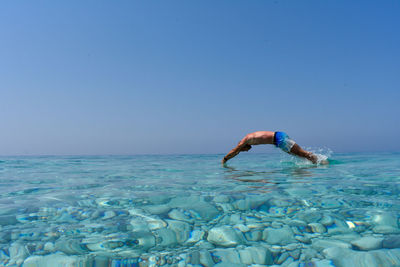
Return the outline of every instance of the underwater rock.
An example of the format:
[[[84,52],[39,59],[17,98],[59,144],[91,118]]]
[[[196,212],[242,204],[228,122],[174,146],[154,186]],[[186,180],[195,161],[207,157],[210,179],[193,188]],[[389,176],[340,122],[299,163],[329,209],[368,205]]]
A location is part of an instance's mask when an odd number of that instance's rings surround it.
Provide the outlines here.
[[[293,251],[297,249],[301,248],[304,246],[300,243],[295,242],[297,243],[293,243],[283,246],[282,245],[282,249],[284,249],[288,251]]]
[[[134,232],[146,231],[159,229],[161,228],[165,228],[167,225],[167,223],[160,219],[158,219],[147,217],[149,218],[135,218],[130,221],[130,230]]]
[[[305,236],[300,235],[296,235],[295,238],[297,240],[301,242],[306,244],[310,244],[311,243],[311,239]]]
[[[167,225],[164,221],[160,219],[156,216],[154,216],[147,214],[143,210],[136,208],[134,208],[129,210],[129,214],[135,217],[130,221],[130,223],[133,227],[133,231],[145,231],[149,229],[154,230],[166,227]]]
[[[131,225],[129,229],[134,232],[139,231],[148,231],[150,230],[147,223],[142,219],[140,218],[135,218],[131,220],[130,221],[130,225]]]
[[[18,243],[14,243],[10,246],[9,250],[9,254],[10,260],[8,264],[9,266],[13,266],[14,264],[18,266],[20,266],[25,259],[26,258],[29,256],[29,252],[27,248],[22,244]]]
[[[307,225],[307,223],[301,220],[291,220],[286,223],[290,226],[302,227],[306,227]]]
[[[243,210],[241,211],[255,209],[263,204],[269,200],[270,198],[266,196],[261,195],[257,196],[253,196],[249,195],[251,196],[247,196],[243,199],[240,199],[238,200],[233,203],[233,206],[239,210]]]
[[[191,229],[190,225],[186,222],[174,220],[166,220],[166,221],[168,224],[168,229],[170,229],[174,231],[176,235],[176,240],[177,238],[178,243],[184,243],[189,237]]]
[[[320,206],[325,209],[330,209],[339,208],[343,205],[338,201],[334,199],[326,198],[324,199],[322,199],[320,203]]]
[[[309,224],[308,225],[308,226],[311,231],[311,232],[316,233],[325,233],[326,231],[326,229],[324,225],[320,223],[311,223]]]
[[[197,196],[190,196],[188,197],[178,197],[171,199],[171,200],[168,204],[169,207],[174,208],[181,208],[187,210],[192,210],[200,217],[198,218],[206,221],[209,221],[217,217],[220,213],[216,207],[205,201],[203,197]]]
[[[7,243],[11,241],[12,237],[12,232],[10,231],[4,231],[4,229],[1,229],[1,226],[0,229],[0,243]]]
[[[105,212],[104,213],[103,218],[101,219],[105,220],[110,219],[116,216],[116,213],[114,212],[115,211],[109,210]]]
[[[273,263],[273,256],[271,252],[271,251],[264,247],[260,246],[251,246],[253,247],[248,247],[239,251],[242,263],[249,264],[253,263],[254,264],[260,264],[265,265],[265,264],[269,265]],[[246,257],[246,262],[244,262],[242,255]],[[251,263],[247,263],[250,259],[251,259]]]
[[[338,267],[346,267],[350,266],[355,267],[369,267],[373,266],[386,267],[400,266],[400,249],[385,249],[369,251],[368,252],[356,251],[349,249],[337,247],[332,247],[323,250],[323,253],[326,258],[331,260]]]
[[[218,262],[221,262],[235,264],[242,264],[240,258],[238,251],[233,248],[229,248],[225,249],[219,248],[220,249],[216,249],[212,252],[214,257],[217,258]]]
[[[288,208],[284,207],[280,207],[270,206],[268,210],[269,216],[275,217],[279,217],[282,218],[286,216],[287,216],[288,212]]]
[[[67,267],[78,266],[87,266],[91,265],[91,260],[88,259],[90,258],[79,256],[68,256],[62,253],[54,253],[56,254],[52,254],[44,256],[31,256],[27,258],[24,262],[22,266],[25,267],[48,267],[63,266]]]
[[[54,251],[55,248],[54,243],[50,242],[46,242],[44,245],[44,248],[42,248],[46,251],[50,252]]]
[[[207,267],[211,267],[215,264],[209,251],[204,249],[202,249],[201,251],[200,249],[200,254],[199,259],[201,265]]]
[[[300,220],[304,221],[308,223],[314,222],[318,222],[322,217],[322,215],[319,211],[315,210],[307,210],[305,211],[300,211],[296,213],[295,217]]]
[[[231,203],[216,203],[216,205],[220,207],[223,211],[225,213],[227,213],[236,209],[234,207]]]
[[[215,227],[211,229],[208,233],[208,235],[207,240],[212,243],[216,245],[227,247],[231,247],[235,246],[244,242],[244,239],[241,233],[236,231],[232,228],[228,226],[221,226],[219,227]]]
[[[109,251],[113,250],[117,248],[121,248],[127,244],[130,246],[135,246],[140,242],[135,239],[132,241],[126,241],[126,238],[115,236],[92,235],[87,238],[82,240],[82,245],[85,246],[88,250],[97,252],[100,251]]]
[[[216,247],[211,243],[205,240],[200,240],[197,244],[196,242],[196,246],[197,246],[202,249],[209,249],[207,250],[213,249]]]
[[[298,266],[298,262],[293,259],[292,257],[288,257],[281,265],[282,266],[292,267],[296,267]]]
[[[104,229],[104,224],[94,223],[89,223],[84,225],[84,231],[88,233],[99,233],[103,231]]]
[[[273,228],[274,228],[278,229],[283,227],[283,224],[280,222],[274,221],[269,225]]]
[[[283,252],[285,253],[282,253],[276,261],[276,263],[280,265],[281,264],[289,257],[289,253],[287,252]]]
[[[354,228],[349,228],[348,224],[343,220],[337,219],[339,218],[334,218],[333,220],[333,224],[332,224],[327,227],[328,233],[330,235],[340,235],[352,233]]]
[[[232,214],[231,215],[229,218],[229,224],[233,225],[238,224],[243,224],[245,223],[245,219],[246,218],[242,217],[242,214],[236,213]]]
[[[190,261],[190,263],[196,265],[196,264],[200,264],[200,254],[198,250],[195,250],[188,253],[188,258]]]
[[[400,235],[393,235],[391,236],[386,236],[383,241],[382,244],[383,248],[400,248]]]
[[[157,215],[164,214],[168,213],[171,209],[169,206],[165,205],[150,205],[146,206],[143,206],[142,208],[151,214]]]
[[[289,252],[289,255],[295,259],[296,260],[298,260],[300,256],[300,249],[296,249],[294,250]]]
[[[397,218],[395,214],[388,212],[384,212],[379,214],[375,214],[372,219],[372,221],[375,226],[373,227],[373,231],[374,233],[387,234],[391,234],[400,233],[400,229],[398,227]]]
[[[238,249],[238,251],[241,263],[248,265],[251,265],[253,262],[252,256],[250,250],[249,251],[246,247],[245,249]]]
[[[312,247],[317,250],[320,251],[327,248],[333,247],[337,247],[349,249],[351,248],[351,246],[350,244],[339,240],[331,239],[316,239],[312,240]]]
[[[146,251],[150,248],[155,246],[155,238],[152,233],[148,232],[134,232],[127,235],[119,235],[115,234],[106,236],[100,235],[92,235],[82,241],[82,246],[85,246],[88,250],[98,252],[111,252],[116,249],[120,249],[124,247],[129,250],[136,249],[134,250]]]
[[[196,243],[201,240],[202,240],[205,234],[205,232],[201,230],[196,229],[192,231],[191,231],[189,235],[189,237],[186,241],[186,243],[193,244],[191,243]]]
[[[331,216],[327,215],[323,215],[319,222],[325,226],[328,226],[333,224],[334,223],[334,219]]]
[[[126,245],[135,248],[147,251],[150,248],[155,246],[156,242],[155,236],[152,233],[143,231],[144,232],[134,232],[130,234],[129,239],[130,240],[125,241]]]
[[[78,222],[79,218],[76,216],[75,215],[63,210],[61,210],[59,215],[56,219],[58,223],[60,223],[73,224]]]
[[[270,244],[277,245],[285,245],[295,241],[293,231],[287,226],[285,226],[279,229],[270,228],[266,228],[263,233],[263,240]]]
[[[247,223],[248,221],[248,219],[246,219],[246,225],[249,229],[253,230],[257,230],[255,229],[260,230],[265,228],[265,227],[264,223],[259,222],[253,223]]]
[[[168,217],[174,220],[184,221],[187,222],[192,223],[194,220],[187,215],[183,212],[177,209],[173,209],[168,213]]]
[[[357,233],[353,232],[351,233],[339,235],[335,235],[334,238],[338,240],[345,241],[343,242],[348,242],[348,243],[355,240],[359,239],[362,237]]]
[[[302,249],[300,257],[301,262],[302,261],[307,261],[317,257],[318,253],[316,250],[310,247],[304,249]]]
[[[253,230],[255,231],[246,232],[245,234],[245,238],[249,241],[260,241],[262,238],[262,234],[261,230]]]
[[[153,194],[148,200],[153,204],[165,204],[170,201],[171,197],[170,195],[166,194]]]
[[[151,230],[155,230],[159,229],[164,228],[167,226],[167,223],[164,221],[160,219],[154,218],[148,218],[146,221],[147,224],[149,229]]]
[[[353,231],[349,228],[341,227],[334,227],[326,229],[328,230],[328,234],[332,236],[335,235],[341,235],[353,233],[351,232]]]
[[[382,213],[373,215],[372,222],[376,225],[382,225],[391,226],[397,228],[398,226],[397,222],[397,218],[395,215],[395,214],[388,212],[384,212]]]
[[[100,210],[95,210],[91,215],[91,219],[94,220],[98,219],[102,214],[102,211]]]
[[[295,205],[296,201],[295,199],[291,198],[282,198],[283,196],[281,195],[277,195],[279,196],[275,196],[275,198],[271,198],[269,201],[269,205],[273,206],[284,207],[291,207]]]
[[[237,224],[233,226],[234,228],[244,233],[249,231],[250,230],[249,227],[245,226],[247,225],[241,224]]]
[[[215,196],[213,200],[215,201],[213,202],[220,203],[228,203],[230,202],[230,198],[228,196],[224,195],[217,195],[219,196]]]
[[[55,250],[62,252],[68,255],[85,254],[87,251],[86,247],[83,245],[82,245],[80,240],[76,239],[71,239],[59,238],[55,243]]]
[[[383,234],[395,234],[400,233],[400,229],[399,228],[388,225],[378,225],[374,227],[373,230],[374,233]]]
[[[178,243],[176,235],[174,231],[170,229],[163,228],[155,231],[156,237],[157,237],[156,242],[157,240],[157,245],[167,247],[174,246]]]
[[[371,236],[367,236],[353,241],[350,243],[355,247],[360,250],[373,250],[378,249],[382,247],[382,244],[383,238],[379,238]]]
[[[0,249],[0,264],[4,264],[5,267],[6,263],[8,263],[10,258],[8,254],[2,249]]]
[[[84,241],[84,244],[88,250],[93,251],[102,251],[106,250],[106,246],[105,248],[104,245],[101,238],[101,240],[97,240],[97,242],[93,240],[89,241]]]

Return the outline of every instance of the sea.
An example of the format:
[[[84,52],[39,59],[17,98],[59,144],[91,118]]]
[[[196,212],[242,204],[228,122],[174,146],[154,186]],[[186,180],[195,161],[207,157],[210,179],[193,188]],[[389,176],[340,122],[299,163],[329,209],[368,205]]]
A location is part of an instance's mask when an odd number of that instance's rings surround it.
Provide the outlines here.
[[[121,156],[0,156],[0,266],[97,266],[141,266],[245,267],[278,266],[298,267],[314,266],[319,267],[400,266],[400,153],[324,153],[329,159],[329,165],[318,165],[281,153],[242,153],[225,165],[221,164],[222,155],[143,155]]]

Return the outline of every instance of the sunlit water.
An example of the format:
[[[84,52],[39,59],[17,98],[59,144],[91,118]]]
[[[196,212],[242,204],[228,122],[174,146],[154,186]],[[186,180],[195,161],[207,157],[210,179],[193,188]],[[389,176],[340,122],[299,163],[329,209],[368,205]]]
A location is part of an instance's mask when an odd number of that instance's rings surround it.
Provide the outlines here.
[[[262,154],[242,153],[224,167],[219,163],[223,155],[107,156],[61,157],[0,157],[0,266],[291,266],[400,266],[400,232],[399,223],[400,201],[400,153],[370,154],[333,154],[328,165],[315,165],[281,154]]]

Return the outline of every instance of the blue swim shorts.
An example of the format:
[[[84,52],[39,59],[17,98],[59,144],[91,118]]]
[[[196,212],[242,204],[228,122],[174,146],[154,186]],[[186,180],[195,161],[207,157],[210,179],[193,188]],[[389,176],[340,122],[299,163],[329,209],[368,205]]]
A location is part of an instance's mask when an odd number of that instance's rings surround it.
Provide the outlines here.
[[[274,133],[274,144],[281,149],[286,152],[289,153],[291,149],[295,143],[285,132],[279,132],[279,131]]]

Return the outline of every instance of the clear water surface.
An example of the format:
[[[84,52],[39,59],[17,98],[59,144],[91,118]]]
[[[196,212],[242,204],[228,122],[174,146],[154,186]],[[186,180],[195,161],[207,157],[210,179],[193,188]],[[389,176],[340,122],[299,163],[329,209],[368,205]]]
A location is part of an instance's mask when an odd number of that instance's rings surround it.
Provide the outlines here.
[[[334,154],[328,166],[318,166],[281,154],[260,154],[242,153],[224,167],[219,163],[223,155],[156,155],[122,156],[0,157],[0,266],[291,266],[400,266],[400,153],[362,154]]]

